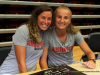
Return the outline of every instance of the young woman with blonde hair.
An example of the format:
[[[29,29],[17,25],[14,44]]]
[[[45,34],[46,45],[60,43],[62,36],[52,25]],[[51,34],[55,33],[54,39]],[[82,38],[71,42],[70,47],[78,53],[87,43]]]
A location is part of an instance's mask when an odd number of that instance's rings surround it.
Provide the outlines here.
[[[66,65],[78,63],[74,60],[73,54],[73,50],[74,44],[76,42],[87,56],[88,56],[89,61],[87,61],[85,66],[88,68],[95,68],[96,66],[94,60],[95,62],[95,57],[93,53],[87,44],[84,40],[84,39],[80,32],[72,25],[71,20],[72,13],[70,9],[65,5],[62,5],[56,9],[54,15],[54,21],[53,19],[55,26],[46,32],[45,31],[44,40],[45,38],[44,45],[44,49],[42,57],[41,55],[40,65],[42,69],[46,69],[46,68],[50,67],[50,68],[55,66],[64,65],[64,64]],[[47,61],[47,57],[48,55],[48,59]],[[47,63],[48,61],[48,65]]]

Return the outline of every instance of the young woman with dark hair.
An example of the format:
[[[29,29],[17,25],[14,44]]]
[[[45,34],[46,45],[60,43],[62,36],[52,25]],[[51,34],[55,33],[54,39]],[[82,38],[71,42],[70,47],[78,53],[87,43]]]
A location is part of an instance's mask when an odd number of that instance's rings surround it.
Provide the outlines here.
[[[0,74],[17,74],[31,71],[35,71],[36,70],[36,66],[37,62],[42,54],[43,52],[43,48],[44,42],[43,38],[42,34],[43,36],[43,31],[47,30],[50,26],[52,22],[52,18],[53,12],[51,8],[47,5],[42,5],[38,7],[33,11],[29,20],[27,23],[25,23],[19,27],[13,36],[13,44],[11,50],[11,51],[3,63],[0,67]]]

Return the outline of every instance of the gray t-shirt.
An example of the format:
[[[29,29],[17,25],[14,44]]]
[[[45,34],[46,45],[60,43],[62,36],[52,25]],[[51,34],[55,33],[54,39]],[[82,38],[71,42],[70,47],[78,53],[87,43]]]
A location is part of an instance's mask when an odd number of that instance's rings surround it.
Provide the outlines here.
[[[57,36],[56,32],[55,31],[55,26],[52,32],[49,31],[45,32],[44,36],[43,40],[44,38],[44,47],[48,48],[48,66],[50,67],[57,66],[65,64],[67,65],[77,63],[74,59],[73,54],[73,48],[75,41],[78,45],[79,44],[84,41],[84,38],[83,37],[79,32],[76,34],[75,35],[71,34],[68,33],[66,42],[62,42]]]
[[[23,25],[19,27],[16,32],[13,36],[13,44],[11,50],[11,51],[3,63],[0,67],[0,74],[19,74],[18,64],[17,61],[15,53],[14,45],[17,45],[26,47],[26,63],[28,71],[35,71],[36,70],[36,66],[37,62],[42,54],[43,53],[43,49],[44,41],[43,42],[42,37],[41,35],[41,40],[42,40],[40,44],[41,45],[37,44],[36,45],[30,42],[29,35],[29,31],[27,25]],[[41,33],[42,35],[42,32]]]

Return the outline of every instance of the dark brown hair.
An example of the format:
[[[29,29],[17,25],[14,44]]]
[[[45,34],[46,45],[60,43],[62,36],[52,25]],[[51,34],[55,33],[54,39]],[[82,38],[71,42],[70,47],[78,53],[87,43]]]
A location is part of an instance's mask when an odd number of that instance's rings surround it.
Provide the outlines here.
[[[34,10],[33,11],[29,20],[28,23],[29,34],[31,42],[35,43],[33,44],[40,43],[41,42],[40,35],[40,29],[37,22],[39,21],[37,19],[40,14],[45,11],[50,11],[52,14],[53,16],[53,12],[52,8],[47,5],[42,5],[38,7]],[[51,23],[51,25],[52,25],[52,24]]]

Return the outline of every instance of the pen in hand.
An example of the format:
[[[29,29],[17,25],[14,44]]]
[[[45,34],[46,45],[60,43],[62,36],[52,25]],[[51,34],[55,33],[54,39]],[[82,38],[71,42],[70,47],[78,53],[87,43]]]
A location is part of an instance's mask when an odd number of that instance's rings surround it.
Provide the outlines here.
[[[86,63],[78,61],[78,63],[80,63],[84,65],[86,65]]]

